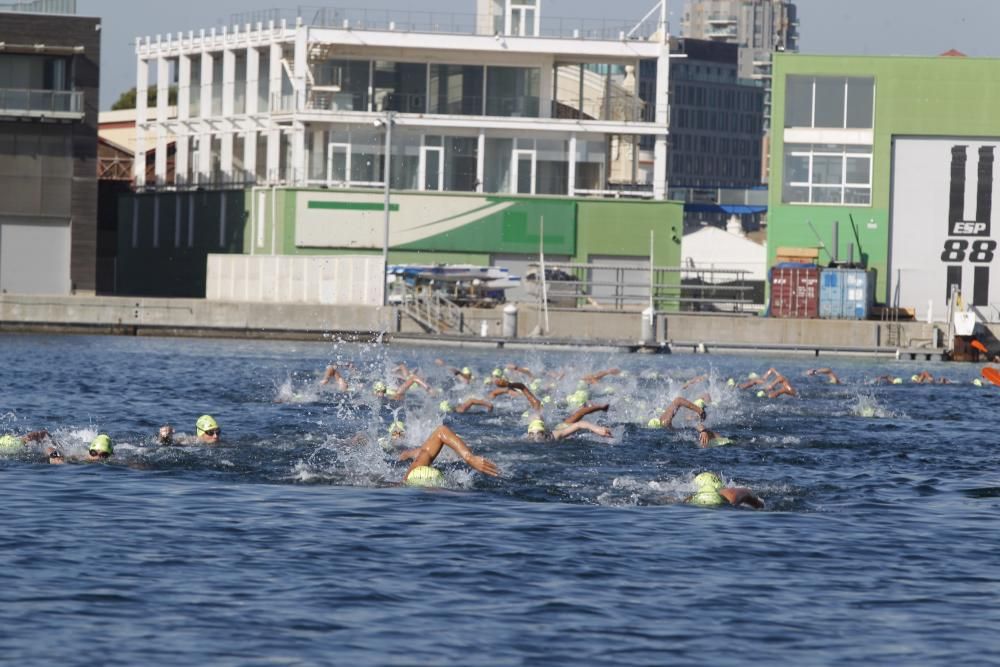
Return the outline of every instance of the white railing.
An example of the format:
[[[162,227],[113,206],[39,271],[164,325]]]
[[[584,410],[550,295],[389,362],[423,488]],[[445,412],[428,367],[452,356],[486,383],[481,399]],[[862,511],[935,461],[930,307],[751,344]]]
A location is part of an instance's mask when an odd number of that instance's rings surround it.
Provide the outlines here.
[[[62,91],[31,89],[0,88],[0,115],[31,116],[49,116],[82,119],[84,115],[82,91]]]

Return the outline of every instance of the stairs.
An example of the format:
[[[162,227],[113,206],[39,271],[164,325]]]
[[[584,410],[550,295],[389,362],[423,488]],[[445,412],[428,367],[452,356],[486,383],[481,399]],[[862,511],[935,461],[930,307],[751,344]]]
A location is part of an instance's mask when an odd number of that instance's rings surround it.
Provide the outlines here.
[[[408,285],[399,290],[394,290],[394,294],[400,297],[397,306],[401,312],[409,317],[414,321],[427,333],[441,334],[464,334],[464,316],[460,307],[439,293],[425,290],[418,290]]]

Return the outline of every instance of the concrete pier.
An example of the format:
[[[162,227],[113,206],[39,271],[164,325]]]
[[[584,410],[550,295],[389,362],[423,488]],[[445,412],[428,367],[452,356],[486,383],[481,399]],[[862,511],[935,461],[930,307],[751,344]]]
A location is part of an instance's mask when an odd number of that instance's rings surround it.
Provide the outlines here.
[[[779,319],[750,316],[707,314],[657,314],[657,341],[640,341],[643,314],[639,311],[605,311],[549,310],[547,336],[530,337],[541,317],[533,305],[520,304],[516,337],[503,336],[503,309],[466,309],[466,330],[486,333],[485,337],[448,335],[430,336],[405,317],[398,317],[392,307],[231,302],[199,299],[0,295],[0,331],[91,333],[106,334],[323,340],[336,339],[497,347],[590,347],[629,351],[714,353],[740,351],[752,352],[892,356],[900,358],[938,359],[943,351],[932,345],[940,338],[936,330],[943,326],[916,322],[894,323],[867,321]]]

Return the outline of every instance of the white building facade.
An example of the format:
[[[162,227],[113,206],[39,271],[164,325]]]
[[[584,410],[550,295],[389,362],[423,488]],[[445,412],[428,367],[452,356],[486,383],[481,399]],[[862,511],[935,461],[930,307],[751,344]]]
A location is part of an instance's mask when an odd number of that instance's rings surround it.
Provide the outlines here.
[[[353,19],[321,12],[308,20],[272,18],[225,28],[140,39],[137,48],[137,165],[144,165],[147,151],[156,150],[153,183],[139,167],[134,175],[139,189],[275,186],[334,188],[383,187],[388,145],[391,189],[570,196],[634,196],[664,200],[667,186],[668,47],[665,7],[655,8],[642,23],[593,38],[577,29],[558,35],[541,20],[541,0],[478,0],[476,20],[466,28],[453,22],[443,31],[395,22],[380,13],[379,20]],[[656,100],[641,100],[637,80],[640,60],[657,62]],[[653,137],[653,166],[639,160],[639,140]],[[176,85],[177,115],[171,117],[168,91]],[[174,169],[168,170],[168,142],[175,142]],[[155,87],[155,106],[147,106],[147,92]]]

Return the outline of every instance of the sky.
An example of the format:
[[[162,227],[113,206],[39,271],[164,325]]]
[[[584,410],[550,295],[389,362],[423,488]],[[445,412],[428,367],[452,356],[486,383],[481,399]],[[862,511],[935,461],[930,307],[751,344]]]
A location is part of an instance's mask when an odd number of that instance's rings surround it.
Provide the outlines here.
[[[800,25],[800,52],[809,54],[878,55],[936,55],[953,48],[975,57],[1000,57],[1000,41],[996,37],[996,26],[1000,24],[1000,0],[797,0]],[[102,18],[102,54],[101,109],[108,109],[122,92],[136,85],[134,45],[137,36],[184,32],[228,24],[233,13],[259,9],[292,8],[299,5],[279,0],[254,2],[245,0],[170,0],[166,2],[107,0],[78,0],[78,15]],[[639,21],[657,2],[653,0],[543,0],[543,17],[582,17],[620,22]],[[414,8],[414,0],[347,0],[343,2],[314,1],[309,7],[361,7],[406,12]],[[420,10],[461,14],[474,14],[476,0],[421,0]],[[684,0],[669,0],[672,32],[679,32]]]

